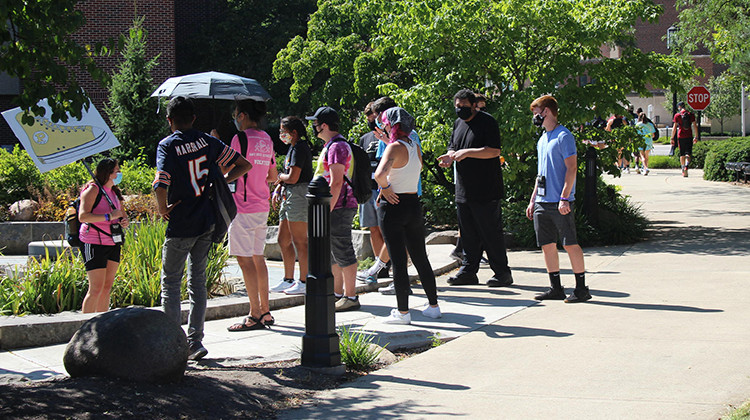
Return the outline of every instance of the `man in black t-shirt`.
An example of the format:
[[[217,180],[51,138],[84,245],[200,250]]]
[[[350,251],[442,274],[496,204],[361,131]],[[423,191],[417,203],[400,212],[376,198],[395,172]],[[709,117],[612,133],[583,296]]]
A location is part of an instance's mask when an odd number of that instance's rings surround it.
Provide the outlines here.
[[[472,91],[465,89],[458,92],[454,97],[455,110],[459,118],[455,121],[447,153],[438,158],[440,167],[448,167],[456,161],[456,200],[458,221],[464,252],[461,269],[457,275],[447,281],[452,285],[465,285],[478,284],[477,272],[479,267],[482,247],[486,252],[494,275],[486,282],[489,287],[509,286],[513,283],[505,246],[500,201],[504,194],[501,167],[498,157],[500,153],[500,138],[498,124],[492,116],[475,108],[476,98]]]
[[[153,185],[159,214],[168,221],[165,241],[162,248],[161,295],[165,314],[177,324],[181,325],[181,285],[186,260],[189,255],[188,293],[190,300],[187,337],[189,349],[188,359],[199,360],[208,353],[202,343],[207,300],[206,287],[206,266],[216,217],[206,189],[210,170],[231,169],[226,176],[228,182],[235,180],[251,169],[252,165],[232,149],[217,139],[192,128],[195,118],[193,104],[189,99],[178,97],[172,99],[167,107],[167,118],[172,134],[160,141],[157,148],[156,163],[157,171]]]

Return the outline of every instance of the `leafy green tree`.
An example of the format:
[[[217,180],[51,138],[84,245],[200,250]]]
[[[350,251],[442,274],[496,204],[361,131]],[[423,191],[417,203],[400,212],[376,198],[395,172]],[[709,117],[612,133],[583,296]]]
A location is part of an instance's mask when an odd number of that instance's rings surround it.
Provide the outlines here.
[[[711,101],[705,111],[707,117],[713,119],[719,120],[722,134],[724,131],[724,120],[740,114],[741,110],[741,105],[740,101],[741,93],[740,84],[738,80],[729,73],[726,72],[719,76],[711,78],[708,84],[708,89],[711,94]]]
[[[729,65],[732,73],[738,75],[745,84],[750,83],[750,9],[747,0],[679,0],[676,5],[679,12],[679,21],[677,25],[679,31],[677,39],[679,47],[685,52],[693,51],[702,46],[707,47],[715,61]]]
[[[147,32],[143,26],[143,18],[134,19],[133,25],[124,40],[123,59],[113,76],[109,91],[109,100],[105,109],[114,128],[113,132],[122,145],[112,151],[120,160],[132,160],[143,153],[147,162],[154,162],[157,142],[166,132],[166,125],[163,114],[158,112],[159,99],[149,97],[155,89],[151,72],[158,64],[157,57],[147,58],[146,50],[147,44]]]
[[[632,28],[638,20],[655,21],[664,9],[649,0],[577,0],[543,1],[509,0],[494,2],[471,0],[455,3],[433,0],[376,0],[364,3],[347,0],[321,0],[317,11],[311,17],[306,38],[296,37],[279,54],[273,70],[276,78],[293,78],[290,97],[293,101],[309,94],[314,104],[327,103],[356,111],[374,97],[372,87],[380,94],[387,94],[415,115],[425,154],[426,171],[434,177],[425,183],[437,182],[450,191],[451,171],[437,169],[434,157],[445,151],[455,117],[452,96],[458,89],[466,87],[485,94],[490,98],[489,111],[499,120],[504,153],[509,164],[505,179],[513,199],[523,199],[530,193],[536,162],[535,145],[539,132],[531,125],[529,103],[541,94],[553,94],[560,103],[562,123],[574,130],[594,117],[592,106],[604,113],[621,112],[628,93],[633,92],[648,96],[648,86],[663,87],[693,76],[692,63],[680,57],[641,52],[637,49]],[[602,46],[616,47],[621,51],[618,59],[602,57]],[[613,149],[630,139],[608,135]],[[614,158],[604,163],[607,170],[615,171]],[[583,75],[594,82],[586,84],[577,82]]]
[[[31,112],[24,115],[24,122],[33,123],[33,114],[44,115],[44,109],[36,104],[41,99],[46,98],[53,111],[52,121],[67,121],[66,112],[75,117],[80,117],[82,109],[88,109],[90,101],[78,82],[72,69],[76,67],[91,74],[95,80],[106,80],[106,74],[94,63],[94,56],[108,52],[107,48],[100,45],[79,45],[70,36],[83,25],[85,20],[82,11],[75,9],[78,0],[35,1],[17,0],[0,1],[0,15],[6,24],[6,31],[0,31],[0,70],[20,79],[24,88],[19,96],[13,99],[15,104]]]

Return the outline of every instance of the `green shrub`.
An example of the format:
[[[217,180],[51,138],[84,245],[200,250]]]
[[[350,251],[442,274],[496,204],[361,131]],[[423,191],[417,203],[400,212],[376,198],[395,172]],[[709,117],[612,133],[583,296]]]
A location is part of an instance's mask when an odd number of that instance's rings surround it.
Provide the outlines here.
[[[729,181],[734,180],[735,176],[734,172],[727,171],[724,166],[726,162],[750,162],[750,138],[735,138],[719,142],[711,147],[706,157],[704,167],[704,179],[715,181]]]
[[[139,156],[135,158],[121,163],[120,168],[123,175],[123,180],[119,186],[122,190],[124,194],[137,194],[150,195],[152,191],[152,182],[154,182],[156,170],[147,164],[143,156]]]
[[[65,252],[54,261],[47,258],[31,260],[23,272],[16,272],[9,276],[0,276],[0,314],[4,315],[33,313],[43,314],[80,309],[88,287],[88,281],[82,259],[71,252]],[[125,244],[122,248],[121,261],[111,294],[112,307],[124,307],[132,305],[157,306],[161,304],[161,294],[160,279],[162,245],[165,237],[166,223],[150,219],[127,228]],[[227,246],[219,244],[213,244],[209,252],[206,274],[208,295],[214,298],[222,287],[222,274],[229,258]],[[186,282],[187,270],[183,278],[181,299],[187,299]]]
[[[705,162],[706,157],[708,153],[714,146],[723,142],[723,140],[708,140],[695,143],[693,146],[693,154],[691,157],[691,166],[698,168],[704,168]]]
[[[678,156],[670,156],[652,155],[649,157],[649,161],[648,165],[649,169],[680,168],[680,162]]]
[[[82,259],[71,252],[65,252],[52,262],[48,257],[37,260],[31,258],[23,272],[15,271],[9,276],[0,276],[0,314],[4,315],[39,314],[45,314],[80,309],[88,287],[87,279],[84,265]]]
[[[78,195],[82,186],[86,183],[91,180],[91,176],[83,165],[78,162],[74,162],[55,169],[51,171],[41,174],[45,186],[52,194],[67,193]]]
[[[43,186],[41,174],[32,161],[27,152],[18,145],[10,152],[0,148],[0,205],[7,206],[19,200],[31,198],[30,189],[41,190]]]
[[[342,361],[349,369],[362,371],[369,370],[373,368],[383,348],[378,350],[372,344],[375,335],[362,330],[352,331],[350,326],[341,325],[337,329],[339,336],[339,345]]]

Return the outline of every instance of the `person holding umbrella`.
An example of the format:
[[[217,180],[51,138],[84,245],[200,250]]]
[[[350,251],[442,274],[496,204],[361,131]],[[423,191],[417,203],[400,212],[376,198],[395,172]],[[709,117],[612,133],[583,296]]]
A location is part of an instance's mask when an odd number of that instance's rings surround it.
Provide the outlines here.
[[[243,331],[261,329],[274,324],[274,319],[269,310],[269,297],[268,272],[264,257],[264,249],[266,236],[270,194],[269,183],[275,183],[278,179],[272,140],[268,134],[259,128],[260,122],[266,112],[266,102],[249,99],[236,102],[233,117],[239,133],[232,138],[231,147],[253,164],[252,169],[238,179],[234,196],[238,211],[229,228],[229,254],[236,257],[243,274],[243,278],[250,303],[250,313],[240,322],[227,327],[229,331]]]

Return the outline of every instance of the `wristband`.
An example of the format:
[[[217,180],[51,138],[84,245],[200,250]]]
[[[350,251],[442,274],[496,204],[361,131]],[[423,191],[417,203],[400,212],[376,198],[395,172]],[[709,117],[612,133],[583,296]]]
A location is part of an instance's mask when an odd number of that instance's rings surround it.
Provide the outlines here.
[[[385,187],[380,187],[381,192],[383,190],[385,190],[391,187],[391,185],[389,182],[388,185]]]
[[[106,221],[110,221],[110,214],[104,214],[105,220]]]
[[[569,198],[563,197],[561,195],[560,200],[561,201],[563,201],[568,202],[569,200]]]

